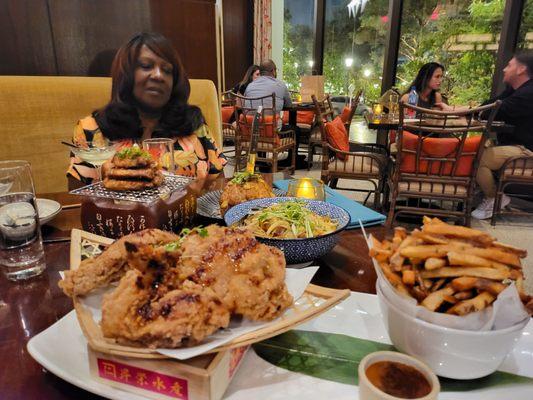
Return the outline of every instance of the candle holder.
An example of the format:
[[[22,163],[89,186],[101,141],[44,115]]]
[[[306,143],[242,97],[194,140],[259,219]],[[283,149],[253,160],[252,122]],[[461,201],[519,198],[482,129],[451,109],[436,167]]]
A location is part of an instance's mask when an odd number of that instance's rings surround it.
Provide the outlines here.
[[[374,103],[372,107],[373,118],[373,122],[375,122],[377,123],[381,121],[382,117],[383,110],[383,106],[379,103]]]
[[[324,201],[326,197],[325,189],[324,184],[321,180],[310,178],[298,178],[290,181],[288,187],[287,196],[291,197],[304,198],[315,200],[319,200]]]

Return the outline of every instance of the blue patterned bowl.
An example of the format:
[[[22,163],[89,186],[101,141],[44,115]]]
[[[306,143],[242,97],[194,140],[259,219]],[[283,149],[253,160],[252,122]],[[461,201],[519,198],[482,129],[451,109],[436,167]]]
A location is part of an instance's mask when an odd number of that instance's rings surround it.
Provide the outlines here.
[[[326,254],[334,247],[338,240],[338,234],[345,229],[350,221],[350,216],[344,209],[335,205],[322,201],[309,200],[300,198],[296,200],[305,202],[307,208],[319,215],[326,216],[338,221],[338,226],[335,231],[325,235],[311,238],[287,239],[279,239],[256,237],[260,242],[277,247],[284,252],[287,264],[297,264],[312,261]],[[225,223],[229,226],[239,221],[247,215],[251,209],[262,208],[267,207],[273,204],[288,201],[294,201],[295,197],[276,197],[272,198],[257,199],[245,202],[235,206],[229,209],[224,216]]]

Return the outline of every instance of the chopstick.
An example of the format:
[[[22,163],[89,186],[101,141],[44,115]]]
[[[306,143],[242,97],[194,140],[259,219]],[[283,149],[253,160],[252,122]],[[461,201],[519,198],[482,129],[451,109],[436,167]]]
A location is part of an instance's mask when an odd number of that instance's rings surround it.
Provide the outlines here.
[[[79,147],[71,143],[65,141],[61,141],[61,143],[67,146],[74,148],[78,148]]]
[[[74,204],[62,205],[62,208],[63,210],[68,209],[77,208],[81,207],[81,203],[72,203]]]
[[[43,243],[47,244],[50,243],[54,243],[67,242],[71,240],[71,238],[69,237],[56,237],[58,238],[53,238],[43,239]]]

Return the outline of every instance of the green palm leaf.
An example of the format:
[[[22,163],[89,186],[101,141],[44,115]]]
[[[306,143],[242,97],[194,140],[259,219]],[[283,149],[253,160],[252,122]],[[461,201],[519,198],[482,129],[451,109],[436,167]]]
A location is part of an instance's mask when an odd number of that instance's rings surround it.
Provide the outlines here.
[[[369,340],[361,339],[345,335],[301,330],[293,330],[283,334],[255,344],[254,349],[261,358],[281,368],[323,379],[346,384],[358,385],[358,367],[360,362],[367,354],[377,351],[397,351],[393,346]],[[486,377],[473,380],[457,380],[440,378],[441,386],[443,391],[468,391],[509,384],[533,384],[533,379],[508,373],[498,371]]]

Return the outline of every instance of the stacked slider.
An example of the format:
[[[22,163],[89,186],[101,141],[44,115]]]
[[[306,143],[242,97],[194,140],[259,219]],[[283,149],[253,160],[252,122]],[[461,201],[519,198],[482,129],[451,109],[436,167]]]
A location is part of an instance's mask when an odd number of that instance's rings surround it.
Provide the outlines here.
[[[157,162],[153,160],[152,156],[138,147],[134,146],[125,148],[116,153],[112,159],[103,164],[102,169],[103,183],[105,188],[111,190],[123,191],[130,190],[141,190],[160,186],[164,181],[161,169]]]

